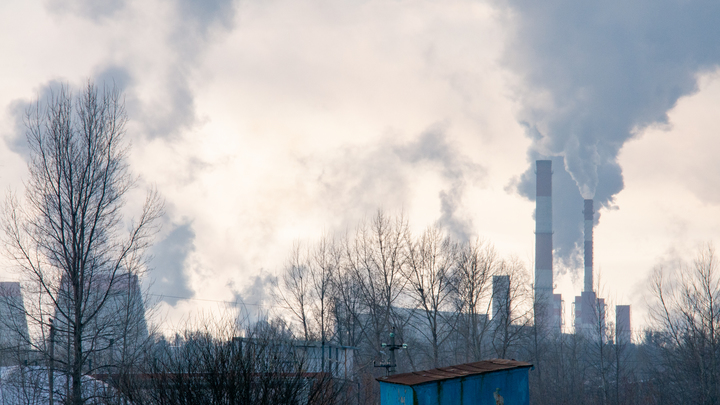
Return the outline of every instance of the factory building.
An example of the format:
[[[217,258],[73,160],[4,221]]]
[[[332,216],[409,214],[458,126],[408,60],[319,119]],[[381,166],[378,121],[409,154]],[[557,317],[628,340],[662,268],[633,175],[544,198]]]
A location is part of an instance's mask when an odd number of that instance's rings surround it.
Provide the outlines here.
[[[492,321],[495,323],[501,322],[501,320],[507,320],[510,316],[510,275],[499,275],[493,277],[492,313]]]
[[[148,339],[148,331],[145,315],[144,304],[137,275],[128,273],[116,274],[113,278],[97,276],[85,297],[86,309],[82,316],[86,323],[82,338],[83,344],[94,348],[89,363],[94,368],[101,368],[126,360],[122,357],[130,355],[140,348]],[[68,349],[73,346],[72,338],[74,311],[69,295],[71,291],[67,277],[63,277],[60,284],[60,290],[54,319],[56,356],[60,361],[65,361],[72,356]],[[92,318],[88,318],[93,311],[97,311]]]
[[[0,282],[0,366],[5,366],[17,364],[24,362],[27,358],[30,347],[30,343],[24,303],[20,284],[17,282]]]

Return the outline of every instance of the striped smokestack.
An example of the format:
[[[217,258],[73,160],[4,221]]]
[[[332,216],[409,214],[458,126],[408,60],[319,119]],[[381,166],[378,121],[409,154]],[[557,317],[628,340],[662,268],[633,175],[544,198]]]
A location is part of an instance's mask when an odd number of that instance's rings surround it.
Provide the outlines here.
[[[553,247],[552,242],[552,160],[536,160],[536,170],[537,181],[536,190],[536,210],[535,215],[536,219],[535,276],[535,280],[536,300],[542,300],[543,304],[547,306],[549,314],[552,312],[553,275],[552,266],[553,259],[552,252]]]
[[[584,206],[584,264],[585,268],[584,273],[584,291],[589,292],[593,291],[593,227],[594,223],[593,220],[594,216],[593,199],[584,199]]]

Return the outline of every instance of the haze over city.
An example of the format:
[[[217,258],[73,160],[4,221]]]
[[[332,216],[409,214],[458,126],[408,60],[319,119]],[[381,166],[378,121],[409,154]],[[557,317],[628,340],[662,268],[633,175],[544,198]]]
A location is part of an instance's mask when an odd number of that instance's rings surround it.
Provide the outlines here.
[[[403,211],[415,233],[435,224],[460,241],[484,238],[504,256],[514,255],[534,268],[535,159],[553,159],[555,282],[566,301],[566,319],[571,298],[582,289],[582,199],[594,198],[599,215],[595,229],[595,274],[601,278],[598,292],[614,304],[632,304],[634,328],[644,326],[647,279],[656,266],[671,267],[692,259],[699,245],[716,240],[720,222],[720,173],[717,112],[720,107],[720,28],[714,18],[720,5],[713,2],[644,1],[600,3],[507,1],[209,1],[116,1],[48,0],[0,3],[0,146],[2,192],[21,189],[27,176],[24,113],[32,102],[65,84],[77,89],[89,80],[119,87],[124,93],[128,115],[129,163],[139,182],[125,208],[129,215],[138,211],[148,187],[155,186],[167,205],[145,282],[159,301],[158,314],[175,323],[192,313],[211,312],[237,301],[265,311],[276,311],[269,296],[270,281],[282,270],[296,242],[311,242],[323,235],[342,235],[381,209],[394,215]],[[0,266],[0,280],[12,280],[17,276],[8,265]]]

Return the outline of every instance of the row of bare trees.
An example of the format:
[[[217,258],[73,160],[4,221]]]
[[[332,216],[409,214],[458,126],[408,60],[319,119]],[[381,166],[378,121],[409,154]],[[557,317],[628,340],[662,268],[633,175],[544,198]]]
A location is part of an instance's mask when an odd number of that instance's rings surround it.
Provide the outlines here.
[[[618,332],[614,324],[599,301],[597,306],[593,309],[593,323],[576,329],[573,333],[543,333],[546,329],[541,325],[536,325],[528,330],[528,336],[522,340],[520,353],[521,358],[534,364],[534,369],[530,376],[531,403],[536,404],[580,404],[597,405],[647,403],[647,386],[643,384],[646,368],[642,361],[640,345],[635,345],[629,340],[615,338],[625,334]]]
[[[170,339],[160,335],[153,336],[142,345],[134,345],[133,356],[135,361],[130,363],[118,358],[104,362],[104,367],[85,370],[82,381],[83,403],[98,405],[216,405],[249,404],[326,405],[356,402],[357,385],[336,376],[329,372],[313,371],[317,355],[293,335],[282,320],[262,320],[255,323],[239,324],[229,312],[222,318],[205,318],[179,331]],[[0,370],[0,405],[27,405],[68,404],[74,400],[71,389],[71,373],[64,367],[50,368],[39,358],[30,358],[29,363],[20,363]],[[66,342],[57,345],[63,348],[71,347]]]
[[[694,262],[683,267],[656,270],[652,283],[650,307],[653,325],[643,333],[618,330],[607,307],[599,301],[593,310],[595,323],[576,333],[547,333],[548,328],[533,323],[533,299],[525,265],[517,259],[501,259],[489,243],[479,242],[465,244],[453,241],[436,228],[430,228],[419,235],[412,235],[403,216],[393,217],[379,211],[371,220],[362,224],[351,234],[341,238],[324,238],[314,245],[296,246],[276,289],[279,302],[288,308],[295,325],[301,325],[303,337],[358,347],[357,372],[361,381],[370,381],[382,372],[373,369],[373,362],[387,360],[381,344],[387,342],[387,333],[395,327],[398,338],[410,345],[398,358],[398,371],[410,371],[498,357],[523,359],[536,365],[531,378],[533,404],[590,404],[675,403],[688,400],[704,404],[720,404],[720,300],[720,275],[713,247],[703,249]],[[373,401],[372,387],[366,387],[367,401]]]
[[[561,334],[542,334],[542,324],[528,329],[530,336],[521,344],[520,357],[533,363],[535,368],[531,375],[531,397],[534,404],[670,404],[681,403],[720,404],[720,374],[718,370],[720,359],[720,341],[717,336],[720,323],[720,270],[714,248],[710,244],[700,249],[691,263],[656,268],[650,280],[648,302],[650,326],[641,331],[620,331],[600,302],[594,309],[594,324],[571,333]]]
[[[700,404],[720,404],[720,270],[717,256],[713,247],[709,244],[699,252],[693,262],[676,268],[658,268],[654,273],[651,284],[653,300],[650,307],[653,330],[646,333],[647,350],[645,354],[649,364],[648,380],[654,385],[656,403],[675,403],[690,402]]]
[[[532,299],[526,266],[516,258],[502,259],[488,242],[460,243],[451,239],[435,226],[416,236],[411,233],[406,219],[401,215],[392,217],[379,210],[370,220],[360,224],[352,234],[341,238],[325,237],[313,244],[296,245],[275,290],[277,300],[285,308],[304,339],[357,347],[357,361],[360,378],[368,378],[381,372],[373,369],[373,362],[389,360],[381,350],[382,343],[388,343],[388,333],[394,328],[399,339],[409,345],[398,358],[398,372],[437,367],[495,357],[507,357],[519,343],[532,318]],[[506,276],[506,288],[493,292],[493,276]],[[498,310],[494,317],[487,316],[494,301]]]
[[[299,345],[291,332],[281,320],[261,321],[241,327],[230,316],[220,320],[207,319],[178,333],[171,339],[160,338],[143,353],[145,360],[133,373],[98,376],[114,387],[122,398],[135,405],[210,405],[253,404],[259,405],[296,404],[328,405],[341,403],[347,397],[348,387],[345,381],[334,378],[330,373],[308,372],[308,363],[312,361],[304,347]]]

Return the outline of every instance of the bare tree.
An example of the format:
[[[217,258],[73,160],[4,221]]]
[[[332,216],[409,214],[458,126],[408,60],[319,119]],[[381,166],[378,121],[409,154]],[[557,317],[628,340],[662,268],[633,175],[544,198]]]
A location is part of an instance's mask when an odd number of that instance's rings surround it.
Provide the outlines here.
[[[314,320],[318,327],[322,350],[322,370],[326,370],[325,358],[326,360],[325,346],[335,333],[334,327],[336,323],[333,314],[337,313],[332,309],[336,303],[335,275],[339,270],[342,259],[342,251],[331,237],[325,236],[317,244],[311,254],[309,262],[310,266],[311,294],[314,298],[313,303]]]
[[[402,272],[406,264],[406,245],[408,226],[404,217],[390,218],[380,210],[369,223],[361,225],[352,239],[348,239],[344,249],[346,270],[353,279],[358,291],[363,308],[364,318],[362,332],[371,347],[379,348],[384,334],[396,323],[393,308],[401,297],[405,287],[405,279]]]
[[[523,263],[517,258],[511,258],[500,262],[496,270],[496,274],[506,277],[506,281],[500,291],[494,291],[493,299],[498,301],[497,307],[498,311],[497,316],[492,321],[492,336],[491,343],[497,357],[506,358],[512,349],[521,343],[532,321],[533,315],[531,300],[532,294],[529,287],[527,270]]]
[[[395,311],[404,298],[406,280],[403,276],[403,270],[406,265],[406,243],[409,225],[403,216],[391,217],[379,210],[371,220],[361,224],[352,236],[344,240],[343,253],[343,273],[351,279],[346,283],[357,296],[357,300],[348,296],[349,291],[341,294],[344,309],[350,309],[351,305],[359,304],[353,317],[360,349],[356,361],[356,365],[362,385],[360,402],[375,403],[379,400],[379,390],[372,376],[380,372],[373,368],[373,362],[386,354],[381,351],[381,343],[385,342],[393,327],[397,328],[396,333],[399,339],[403,340],[403,330],[408,318]]]
[[[121,279],[144,270],[144,253],[156,231],[155,220],[162,215],[163,205],[155,191],[149,193],[139,217],[129,223],[123,220],[122,211],[127,193],[135,183],[128,170],[126,159],[128,149],[123,139],[127,118],[120,92],[114,88],[99,89],[89,82],[79,95],[74,97],[66,86],[52,94],[43,107],[40,100],[27,113],[25,122],[30,155],[28,163],[29,177],[25,185],[25,199],[11,195],[7,201],[2,224],[6,251],[22,273],[26,291],[38,298],[30,299],[26,313],[31,324],[41,332],[41,338],[32,342],[34,348],[47,353],[46,334],[53,316],[58,330],[66,336],[67,356],[64,360],[70,382],[68,402],[75,405],[84,404],[83,377],[94,354],[108,349],[108,344],[101,339],[109,325],[104,323]]]
[[[607,305],[604,298],[597,297],[591,304],[589,309],[583,306],[582,311],[591,310],[592,325],[575,333],[582,333],[587,345],[586,358],[588,372],[588,380],[592,382],[592,386],[598,388],[589,391],[588,396],[595,396],[595,402],[603,405],[607,405],[610,398],[610,389],[609,384],[610,374],[615,357],[612,352],[614,348],[611,342],[614,329],[613,324],[607,322]],[[600,276],[598,276],[596,291],[601,292]]]
[[[340,270],[342,258],[342,251],[334,240],[329,237],[324,237],[308,251],[303,250],[300,243],[295,244],[292,255],[280,279],[282,284],[276,286],[274,293],[277,300],[288,308],[296,320],[300,323],[305,340],[319,339],[322,345],[331,340],[335,334],[336,319],[337,313],[334,308],[336,304],[336,275]]]
[[[614,369],[615,403],[619,405],[639,402],[634,394],[638,385],[637,380],[637,351],[635,346],[632,342],[632,331],[627,329],[620,320],[614,324],[615,338],[613,354],[614,354]],[[616,320],[618,318],[616,312]]]
[[[430,362],[432,367],[439,367],[441,362],[441,347],[451,335],[455,325],[456,313],[450,310],[453,291],[452,274],[455,266],[457,250],[457,244],[444,235],[438,228],[428,228],[417,241],[407,240],[408,255],[405,273],[409,287],[408,292],[421,313],[421,322],[410,322],[430,347]]]
[[[659,332],[657,348],[658,356],[655,371],[663,380],[658,386],[664,388],[663,397],[676,403],[688,402],[702,404],[720,404],[720,273],[714,248],[710,244],[700,251],[691,265],[680,268],[672,268],[667,276],[662,269],[657,269],[652,280],[652,291],[655,301],[650,307],[651,317]]]
[[[362,338],[363,322],[364,321],[362,313],[364,307],[359,284],[348,267],[343,261],[334,278],[335,298],[335,305],[333,306],[335,322],[337,327],[336,336],[338,343],[355,347],[359,346]],[[344,247],[347,243],[343,241],[341,243]]]
[[[240,325],[229,314],[216,321],[206,319],[178,333],[172,341],[160,340],[152,347],[142,373],[133,374],[119,389],[136,405],[199,404],[203,405],[248,404],[329,405],[342,402],[343,395],[347,388],[345,382],[326,372],[308,371],[312,364],[305,351],[305,342],[296,342],[291,332],[282,320],[260,321],[252,325]]]
[[[307,253],[303,252],[300,244],[296,243],[293,248],[291,257],[280,279],[280,283],[273,291],[276,300],[286,306],[290,311],[295,319],[300,323],[304,339],[307,341],[311,339],[310,309],[312,299],[311,294],[311,283],[307,259]]]
[[[369,378],[374,373],[373,362],[379,356],[381,343],[393,327],[397,327],[399,336],[407,319],[397,313],[395,306],[404,298],[403,293],[406,280],[403,276],[403,270],[407,260],[406,241],[408,236],[407,223],[403,217],[392,218],[379,211],[373,219],[361,224],[351,236],[340,240],[325,237],[306,250],[297,243],[275,290],[275,300],[287,307],[293,319],[301,327],[299,332],[306,340],[319,339],[324,353],[324,343],[332,341],[336,343],[360,348],[353,366],[360,376],[360,380],[369,382],[362,390],[368,398],[375,398],[374,380]]]
[[[473,243],[465,245],[459,252],[454,277],[455,288],[456,310],[459,314],[459,319],[457,325],[457,330],[463,338],[464,356],[460,361],[478,361],[483,359],[484,353],[483,347],[486,334],[489,330],[490,326],[488,314],[491,302],[491,280],[500,261],[494,247],[490,244],[481,240],[477,240]]]

